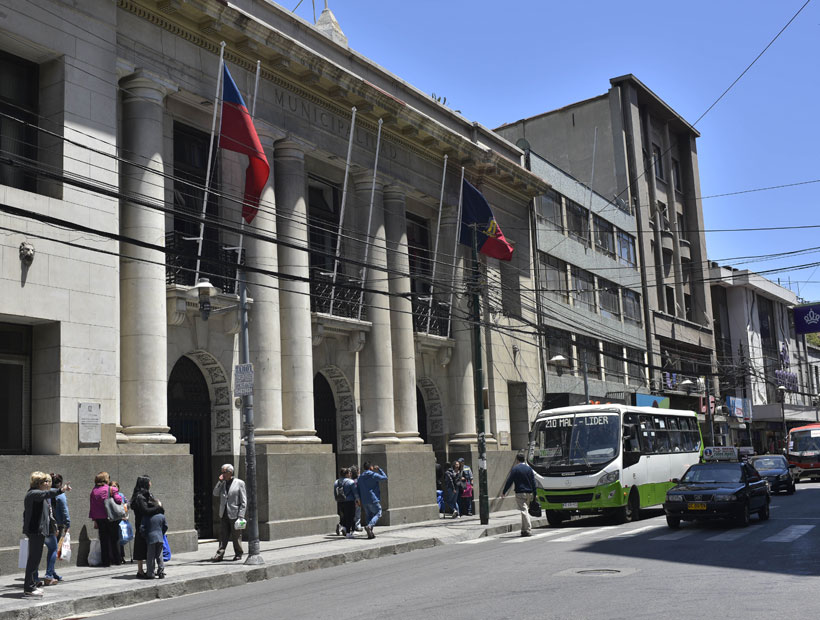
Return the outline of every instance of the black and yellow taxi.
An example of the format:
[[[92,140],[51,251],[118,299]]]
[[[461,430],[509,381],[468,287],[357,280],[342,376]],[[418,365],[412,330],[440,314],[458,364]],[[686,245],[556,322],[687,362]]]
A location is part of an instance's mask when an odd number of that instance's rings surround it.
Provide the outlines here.
[[[680,479],[673,479],[675,486],[668,491],[663,506],[666,516],[667,523],[670,528],[679,528],[681,521],[688,521],[714,519],[726,519],[735,521],[738,525],[744,527],[749,525],[751,513],[757,513],[761,521],[769,519],[770,503],[770,493],[767,481],[753,466],[744,462],[712,461],[693,464]]]

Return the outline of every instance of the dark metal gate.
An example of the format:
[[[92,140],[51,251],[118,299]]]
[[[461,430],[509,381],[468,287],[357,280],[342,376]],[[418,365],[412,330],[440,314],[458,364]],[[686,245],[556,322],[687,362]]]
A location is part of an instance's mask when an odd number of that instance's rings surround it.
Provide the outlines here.
[[[322,443],[331,445],[334,453],[337,453],[337,441],[336,410],[334,397],[331,387],[325,377],[319,372],[314,378],[314,421],[316,432]]]
[[[168,419],[171,433],[176,437],[178,443],[188,443],[190,452],[193,456],[194,512],[195,525],[199,538],[213,538],[212,474],[211,469],[211,406],[207,384],[201,372],[194,362],[185,356],[178,360],[173,369],[168,384]]]

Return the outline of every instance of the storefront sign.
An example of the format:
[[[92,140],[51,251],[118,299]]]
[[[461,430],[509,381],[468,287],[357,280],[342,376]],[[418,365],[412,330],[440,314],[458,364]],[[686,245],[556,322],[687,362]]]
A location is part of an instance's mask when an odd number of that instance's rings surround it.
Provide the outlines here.
[[[750,399],[728,396],[726,398],[726,416],[737,418],[747,422],[752,420],[752,404]]]
[[[648,394],[635,393],[635,406],[639,406],[661,408],[670,408],[670,398]]]
[[[808,304],[794,307],[793,311],[794,317],[795,333],[800,334],[815,333],[820,332],[820,304]]]

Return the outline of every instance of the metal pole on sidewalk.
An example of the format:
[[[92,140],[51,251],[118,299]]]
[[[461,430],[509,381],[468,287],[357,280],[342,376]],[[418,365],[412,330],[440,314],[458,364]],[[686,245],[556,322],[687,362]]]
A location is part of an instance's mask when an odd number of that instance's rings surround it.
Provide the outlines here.
[[[245,564],[250,565],[260,565],[265,563],[260,554],[260,545],[257,512],[257,476],[256,472],[253,397],[252,393],[242,397],[244,425],[246,440],[246,481],[248,500],[246,515],[247,519],[248,552]],[[243,364],[250,364],[249,343],[247,292],[244,270],[239,269],[237,274],[239,281],[240,301],[241,349],[241,359]]]
[[[477,252],[477,227],[474,223],[472,232],[473,236],[472,251],[472,272],[471,319],[473,324],[474,358],[474,366],[473,370],[475,395],[475,419],[478,442],[478,451],[479,469],[478,473],[479,487],[479,509],[480,521],[483,526],[489,523],[489,506],[487,468],[483,395],[482,359],[481,346],[479,280],[479,266]]]

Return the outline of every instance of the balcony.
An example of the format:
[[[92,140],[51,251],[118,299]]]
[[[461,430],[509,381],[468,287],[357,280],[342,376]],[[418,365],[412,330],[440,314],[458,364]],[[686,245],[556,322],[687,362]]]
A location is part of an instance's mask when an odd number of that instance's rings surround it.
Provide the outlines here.
[[[691,243],[687,240],[679,237],[680,255],[681,261],[691,261]]]
[[[197,240],[188,238],[186,234],[179,231],[167,232],[165,237],[166,257],[166,285],[172,286],[189,287],[195,285],[197,254],[199,249]],[[200,276],[209,278],[211,284],[224,294],[235,295],[236,289],[237,251],[233,249],[216,248],[217,244],[212,241],[207,241],[203,245],[200,263]],[[244,249],[241,263],[244,264]]]
[[[367,321],[367,309],[362,302],[364,298],[360,279],[338,274],[334,285],[331,273],[312,268],[310,278],[311,312],[349,319]]]
[[[444,337],[448,337],[449,325],[449,305],[444,303],[434,301],[431,307],[429,297],[414,295],[412,299],[412,305],[414,332],[421,334],[427,334]]]

